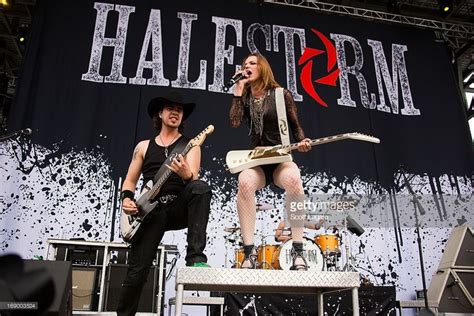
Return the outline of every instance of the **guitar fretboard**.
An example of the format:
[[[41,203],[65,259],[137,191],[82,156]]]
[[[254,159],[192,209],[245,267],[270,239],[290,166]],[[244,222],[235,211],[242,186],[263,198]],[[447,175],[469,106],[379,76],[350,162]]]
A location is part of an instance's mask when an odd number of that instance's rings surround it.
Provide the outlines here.
[[[358,133],[346,133],[344,134],[340,134],[311,140],[310,144],[313,146],[342,140],[346,139],[350,139],[366,141],[375,143],[379,143],[380,141],[379,139],[374,137]],[[270,153],[274,153],[278,151],[288,152],[297,149],[299,143],[294,143],[287,145],[279,145],[264,149],[254,150],[252,156],[255,158]]]
[[[150,191],[150,199],[154,199],[159,192],[160,189],[163,185],[168,179],[172,173],[172,170],[171,170],[167,168],[164,172],[158,179]],[[191,143],[188,143],[184,150],[181,153],[182,156],[185,156],[193,146],[192,145]],[[167,162],[169,161],[165,161],[165,163]]]

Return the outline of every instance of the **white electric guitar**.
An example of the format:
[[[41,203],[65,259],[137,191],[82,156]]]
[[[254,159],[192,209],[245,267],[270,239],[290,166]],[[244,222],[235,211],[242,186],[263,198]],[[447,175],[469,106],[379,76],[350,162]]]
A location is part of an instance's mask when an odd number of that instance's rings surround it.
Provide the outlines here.
[[[289,152],[297,148],[299,143],[294,143],[287,145],[277,145],[263,149],[247,150],[239,150],[229,151],[226,156],[226,164],[231,173],[237,173],[247,169],[262,165],[279,163],[292,161],[292,157]],[[347,133],[311,140],[311,146],[319,145],[332,142],[351,139],[365,141],[375,143],[380,143],[380,139],[363,134],[354,132],[355,133]]]
[[[139,214],[135,216],[125,214],[122,210],[121,214],[120,228],[122,239],[126,242],[132,242],[134,239],[145,217],[155,208],[158,203],[156,198],[163,185],[168,179],[172,172],[172,171],[163,165],[158,171],[160,174],[154,185],[152,180],[147,182],[141,194],[137,200],[136,204],[139,210]],[[214,125],[210,125],[194,138],[190,140],[185,148],[181,153],[184,157],[192,147],[201,145],[209,134],[211,134],[214,130]]]

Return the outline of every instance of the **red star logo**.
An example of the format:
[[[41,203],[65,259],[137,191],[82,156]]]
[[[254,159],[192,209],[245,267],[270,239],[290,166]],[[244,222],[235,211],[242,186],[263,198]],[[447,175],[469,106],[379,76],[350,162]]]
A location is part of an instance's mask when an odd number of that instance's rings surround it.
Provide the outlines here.
[[[312,32],[317,35],[322,42],[326,50],[322,50],[306,47],[302,55],[298,61],[298,65],[304,65],[301,71],[300,80],[305,91],[317,102],[324,107],[328,106],[326,102],[320,97],[316,90],[316,84],[319,84],[331,86],[336,86],[336,82],[338,78],[340,71],[337,67],[337,58],[335,46],[333,44],[325,35],[315,29],[311,29]],[[313,62],[312,58],[325,53],[327,54],[327,74],[313,81]]]

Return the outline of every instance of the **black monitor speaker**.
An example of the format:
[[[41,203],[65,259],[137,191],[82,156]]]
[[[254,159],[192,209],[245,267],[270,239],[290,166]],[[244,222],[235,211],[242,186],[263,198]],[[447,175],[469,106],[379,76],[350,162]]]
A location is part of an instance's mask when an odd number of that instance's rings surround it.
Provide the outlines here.
[[[47,272],[51,277],[54,283],[54,297],[51,304],[47,310],[46,315],[72,315],[72,270],[71,263],[66,261],[54,261],[32,260],[24,260],[24,270],[26,274],[30,273],[31,274],[42,270]]]
[[[125,278],[128,266],[124,264],[112,264],[108,266],[105,306],[106,306],[105,311],[116,311],[120,296],[122,284]],[[158,267],[152,266],[150,269],[148,276],[143,288],[138,306],[138,312],[156,313],[158,289]]]

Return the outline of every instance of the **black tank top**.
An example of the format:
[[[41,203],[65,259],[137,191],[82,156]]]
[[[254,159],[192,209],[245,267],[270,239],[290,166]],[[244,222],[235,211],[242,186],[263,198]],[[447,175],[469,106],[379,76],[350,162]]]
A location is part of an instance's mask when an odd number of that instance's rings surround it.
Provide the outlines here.
[[[152,180],[161,166],[162,166],[166,159],[165,152],[165,147],[160,146],[156,143],[155,138],[150,140],[144,159],[144,163],[142,169],[144,179],[144,183],[146,183],[150,180]],[[168,179],[161,188],[159,195],[168,194],[177,194],[183,189],[185,185],[182,179],[175,173],[173,171]],[[183,141],[187,143],[190,140],[186,137],[181,135],[172,145],[168,146],[168,152],[170,155],[178,143]]]

